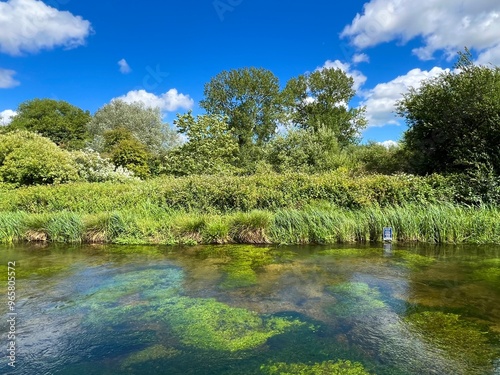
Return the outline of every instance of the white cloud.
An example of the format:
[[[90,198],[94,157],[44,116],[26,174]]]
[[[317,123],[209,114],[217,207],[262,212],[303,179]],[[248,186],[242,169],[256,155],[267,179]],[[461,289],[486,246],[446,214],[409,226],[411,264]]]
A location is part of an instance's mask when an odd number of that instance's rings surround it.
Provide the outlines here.
[[[127,74],[133,71],[125,59],[120,59],[122,60],[118,61],[119,69],[122,74]]]
[[[356,64],[363,62],[369,62],[370,60],[368,55],[364,53],[358,53],[353,56],[352,61],[355,65]]]
[[[500,43],[493,47],[488,49],[479,54],[478,58],[476,62],[477,63],[483,65],[500,65]]]
[[[116,98],[117,99],[122,100],[127,103],[140,102],[144,103],[145,106],[155,108],[159,108],[163,111],[172,112],[181,108],[186,109],[191,109],[195,102],[187,95],[178,93],[177,89],[171,89],[168,91],[158,96],[143,90],[130,91],[126,95]]]
[[[17,113],[15,111],[11,110],[5,110],[1,112],[0,113],[0,124],[1,126],[5,126],[9,124],[11,122],[13,115],[14,117]]]
[[[387,148],[395,147],[399,146],[399,143],[395,141],[391,140],[387,140],[387,141],[377,143]]]
[[[43,49],[49,49],[59,46],[73,48],[84,44],[86,39],[92,31],[90,22],[79,16],[75,16],[69,12],[55,9],[38,0],[10,0],[0,2],[0,47],[0,51],[12,55],[19,55],[25,52],[35,53]]]
[[[13,76],[17,73],[14,71],[0,68],[0,88],[11,88],[19,85],[20,83],[13,78]]]
[[[423,40],[423,46],[412,51],[422,60],[431,59],[436,51],[443,50],[449,58],[454,57],[456,52],[466,46],[486,54],[490,48],[498,48],[498,37],[500,33],[500,2],[496,0],[476,0],[472,1],[438,0],[415,1],[411,0],[372,0],[365,4],[363,14],[357,14],[352,23],[344,28],[341,37],[349,37],[354,45],[361,49],[396,40],[405,43],[420,36]]]
[[[327,60],[323,66],[317,69],[319,70],[333,68],[342,70],[344,72],[349,76],[353,78],[354,84],[353,88],[358,91],[362,85],[366,82],[367,78],[364,74],[357,70],[352,70],[351,64],[347,63],[343,63],[338,60],[333,61]]]
[[[396,102],[402,98],[402,94],[406,93],[410,87],[419,88],[423,80],[438,76],[449,69],[444,70],[438,67],[434,67],[431,71],[423,71],[419,69],[414,69],[410,71],[405,75],[397,77],[389,82],[376,85],[373,89],[365,91],[362,95],[364,99],[361,105],[366,106],[366,114],[368,122],[368,126],[382,126],[391,124],[398,125],[399,121],[394,113]]]

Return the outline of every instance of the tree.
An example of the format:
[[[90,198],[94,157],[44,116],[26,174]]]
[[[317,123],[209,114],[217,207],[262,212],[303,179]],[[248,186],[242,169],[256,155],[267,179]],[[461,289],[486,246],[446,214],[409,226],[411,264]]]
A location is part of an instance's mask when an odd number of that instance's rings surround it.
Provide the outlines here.
[[[110,159],[116,166],[121,167],[133,172],[137,176],[141,178],[146,178],[150,176],[150,167],[149,165],[153,157],[144,144],[138,141],[132,133],[132,132],[124,128],[117,128],[103,133],[104,144],[103,155],[110,158]]]
[[[79,179],[76,165],[71,156],[70,152],[61,149],[49,139],[28,131],[15,131],[5,134],[0,134],[0,181],[12,183],[19,185],[49,184],[76,181]]]
[[[167,167],[167,173],[178,175],[201,174],[219,174],[232,173],[235,169],[232,165],[238,150],[238,145],[231,130],[230,131],[224,117],[217,115],[202,115],[194,118],[190,112],[184,115],[179,115],[175,123],[179,132],[189,139],[187,142],[167,155],[167,159],[165,164]]]
[[[283,115],[279,82],[276,76],[271,72],[265,69],[251,67],[221,72],[205,85],[204,95],[205,99],[200,102],[201,107],[205,109],[208,114],[213,115],[226,116],[228,127],[232,132],[237,141],[239,148],[239,165],[245,165],[259,158],[258,153],[260,147],[272,138]]]
[[[17,115],[13,117],[12,121],[7,127],[7,131],[16,130],[26,130],[37,133],[48,138],[62,148],[71,149],[78,149],[83,148],[85,144],[89,139],[89,134],[86,127],[91,118],[90,113],[72,105],[64,101],[58,101],[50,99],[33,99],[20,104],[17,110]]]
[[[406,119],[409,128],[404,135],[404,144],[411,155],[410,159],[415,172],[422,174],[437,172],[442,173],[451,173],[471,171],[483,171],[487,174],[491,172],[498,176],[500,171],[500,67],[474,66],[470,53],[467,51],[460,53],[455,71],[446,72],[435,78],[424,82],[419,89],[412,88],[397,105],[397,113]]]
[[[162,153],[178,144],[178,135],[163,122],[160,109],[147,107],[143,103],[135,102],[130,104],[120,100],[114,100],[110,103],[105,105],[96,112],[88,125],[89,130],[94,139],[90,147],[101,152],[104,148],[104,133],[120,128],[128,130],[136,140],[145,146],[150,153],[157,154]]]
[[[325,127],[320,127],[314,130],[312,129],[292,129],[284,135],[279,135],[269,144],[267,156],[267,160],[276,172],[281,173],[288,171],[299,171],[307,173],[318,173],[336,169],[344,164],[346,156],[342,154],[338,143],[336,134],[330,129]]]
[[[288,81],[284,91],[285,102],[288,109],[288,121],[300,128],[316,130],[322,127],[326,127],[336,134],[339,145],[343,147],[359,142],[359,132],[367,125],[364,116],[365,108],[349,108],[348,105],[355,94],[353,77],[349,77],[340,69],[320,69],[310,74],[301,75]]]

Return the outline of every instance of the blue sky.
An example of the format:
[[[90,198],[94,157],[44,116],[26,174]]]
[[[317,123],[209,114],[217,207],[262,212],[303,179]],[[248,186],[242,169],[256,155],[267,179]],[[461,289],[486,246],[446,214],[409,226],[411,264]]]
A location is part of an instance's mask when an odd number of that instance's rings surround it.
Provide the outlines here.
[[[162,107],[167,121],[171,123],[177,113],[193,109],[195,113],[202,113],[197,104],[203,97],[203,85],[222,70],[253,66],[269,69],[279,78],[282,85],[291,77],[325,67],[339,67],[354,77],[358,93],[351,106],[366,105],[369,125],[362,135],[364,141],[398,141],[405,129],[404,123],[393,115],[394,103],[409,86],[417,87],[423,79],[435,76],[452,66],[456,51],[470,46],[478,63],[500,64],[500,3],[496,0],[420,0],[381,0],[338,2],[316,0],[284,2],[272,0],[225,0],[143,1],[9,0],[0,2],[0,120],[5,125],[21,102],[35,98],[49,98],[67,101],[92,113],[116,97],[129,101],[139,100],[149,105]]]

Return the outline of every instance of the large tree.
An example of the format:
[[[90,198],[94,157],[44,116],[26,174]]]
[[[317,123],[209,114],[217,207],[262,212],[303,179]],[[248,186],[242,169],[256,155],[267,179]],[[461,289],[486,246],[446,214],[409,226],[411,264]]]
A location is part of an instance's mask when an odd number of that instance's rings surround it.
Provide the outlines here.
[[[360,132],[366,125],[366,120],[364,116],[365,108],[355,108],[349,107],[349,103],[356,93],[353,87],[354,83],[353,78],[346,75],[341,69],[325,68],[289,80],[284,90],[284,97],[287,108],[288,122],[302,129],[310,129],[315,131],[321,128],[327,128],[336,135],[339,145],[343,147],[358,142]]]
[[[233,132],[239,146],[239,156],[240,166],[255,160],[260,147],[272,138],[283,115],[279,82],[277,77],[269,70],[251,67],[221,72],[205,85],[204,94],[205,98],[200,104],[208,114],[226,116],[229,129]]]
[[[496,67],[474,65],[468,50],[460,55],[454,71],[445,72],[436,78],[424,82],[418,89],[412,88],[397,105],[397,113],[406,119],[409,128],[404,135],[404,145],[411,154],[410,160],[415,172],[423,174],[436,172],[443,173],[468,172],[472,170],[491,172],[500,175],[500,68]]]
[[[90,113],[72,105],[64,101],[58,101],[50,99],[33,99],[20,104],[17,110],[17,115],[13,117],[12,122],[7,126],[6,130],[26,130],[37,133],[48,138],[62,148],[73,149],[78,149],[83,147],[90,137],[86,127],[91,118]]]
[[[114,100],[99,109],[94,115],[88,126],[90,132],[94,138],[94,140],[91,146],[98,151],[103,151],[105,147],[104,136],[107,132],[120,129],[129,131],[135,139],[145,146],[148,150],[154,154],[161,153],[177,144],[178,140],[176,133],[168,125],[163,122],[162,114],[159,108],[154,108],[146,107],[142,102],[127,103],[121,100]]]
[[[238,145],[232,133],[229,129],[225,118],[218,115],[202,115],[195,118],[191,112],[184,115],[179,115],[175,123],[179,132],[189,139],[181,146],[173,150],[167,155],[165,164],[167,173],[178,175],[201,174],[220,174],[231,173],[235,171],[233,164],[238,149]]]

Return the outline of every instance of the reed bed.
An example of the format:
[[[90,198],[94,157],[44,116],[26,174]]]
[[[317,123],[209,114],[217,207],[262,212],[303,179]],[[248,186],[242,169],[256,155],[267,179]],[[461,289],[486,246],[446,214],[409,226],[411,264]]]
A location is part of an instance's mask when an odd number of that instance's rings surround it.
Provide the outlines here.
[[[169,244],[212,244],[235,243],[271,244],[321,244],[371,242],[382,242],[382,231],[385,226],[393,226],[395,242],[416,242],[442,244],[484,243],[500,244],[500,209],[494,206],[478,207],[466,207],[449,203],[435,204],[414,204],[364,207],[355,209],[349,209],[322,202],[317,204],[306,205],[301,208],[281,208],[274,210],[257,210],[219,214],[194,211],[166,209],[155,205],[147,204],[135,208],[97,213],[86,213],[67,211],[38,213],[16,212],[0,212],[0,242],[5,243],[28,241],[44,241],[69,243]]]

